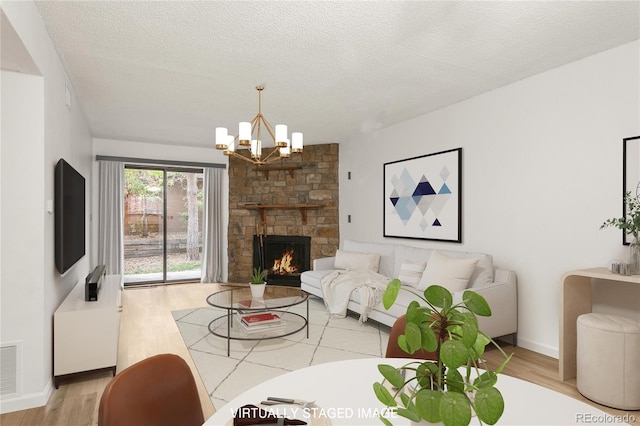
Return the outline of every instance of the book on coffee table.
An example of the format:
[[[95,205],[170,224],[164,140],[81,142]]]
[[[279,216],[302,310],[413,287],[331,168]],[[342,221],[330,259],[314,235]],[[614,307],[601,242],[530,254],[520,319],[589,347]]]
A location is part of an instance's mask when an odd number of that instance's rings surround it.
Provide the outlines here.
[[[281,322],[281,319],[279,315],[273,312],[260,312],[258,313],[252,313],[244,315],[240,317],[242,323],[249,327],[254,327],[267,324],[272,324]]]
[[[256,333],[261,333],[284,329],[285,325],[285,322],[281,321],[282,322],[263,324],[250,326],[241,321],[240,320],[240,324],[243,329],[245,333],[249,334]]]
[[[278,314],[271,312],[260,312],[239,316],[240,324],[246,333],[258,333],[281,329],[285,327],[285,322],[281,320],[280,316]]]

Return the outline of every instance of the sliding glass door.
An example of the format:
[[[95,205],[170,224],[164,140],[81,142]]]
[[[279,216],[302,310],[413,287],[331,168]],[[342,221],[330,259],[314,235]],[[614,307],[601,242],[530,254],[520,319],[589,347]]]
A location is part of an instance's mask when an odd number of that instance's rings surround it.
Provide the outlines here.
[[[125,166],[124,213],[124,281],[126,285],[200,280],[201,273],[202,225],[202,190],[203,174],[201,169],[183,169],[167,167],[149,167]]]

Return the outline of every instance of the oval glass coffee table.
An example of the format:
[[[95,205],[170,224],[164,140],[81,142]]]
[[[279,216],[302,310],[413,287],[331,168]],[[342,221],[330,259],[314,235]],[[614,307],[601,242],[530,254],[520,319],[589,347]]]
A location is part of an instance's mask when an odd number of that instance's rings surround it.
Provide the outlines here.
[[[250,287],[236,287],[216,292],[207,297],[207,303],[213,307],[225,309],[227,313],[211,321],[208,326],[209,330],[213,335],[227,339],[227,355],[230,356],[230,340],[264,340],[284,337],[298,332],[306,328],[306,337],[309,337],[308,319],[309,315],[308,294],[297,287],[266,285],[263,298],[252,298]],[[261,324],[245,325],[241,321],[241,317],[250,318],[274,317],[276,318]],[[291,307],[302,304],[306,302],[306,315],[290,311]]]

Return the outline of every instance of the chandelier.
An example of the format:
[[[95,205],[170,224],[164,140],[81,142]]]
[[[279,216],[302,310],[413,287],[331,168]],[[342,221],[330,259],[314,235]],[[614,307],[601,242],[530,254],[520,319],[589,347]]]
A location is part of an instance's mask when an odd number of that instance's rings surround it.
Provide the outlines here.
[[[228,135],[227,128],[216,127],[216,149],[224,151],[224,155],[236,157],[257,165],[263,165],[290,157],[291,153],[301,153],[303,149],[303,134],[299,132],[293,132],[289,140],[287,136],[287,125],[279,124],[274,127],[265,119],[261,112],[261,94],[264,86],[256,86],[258,93],[258,112],[251,122],[240,122],[238,136]],[[274,148],[263,158],[262,139],[264,129],[274,143]]]

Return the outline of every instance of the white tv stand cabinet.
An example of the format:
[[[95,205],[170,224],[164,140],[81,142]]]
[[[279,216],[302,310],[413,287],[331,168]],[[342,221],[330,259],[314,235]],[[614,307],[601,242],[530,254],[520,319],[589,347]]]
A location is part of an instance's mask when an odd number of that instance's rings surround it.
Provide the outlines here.
[[[118,347],[120,317],[122,309],[121,300],[122,280],[120,275],[106,275],[100,289],[97,301],[85,301],[85,285],[82,281],[78,283],[54,313],[53,353],[54,373],[54,384],[58,389],[60,380],[64,376],[77,373],[110,368],[115,376]]]

